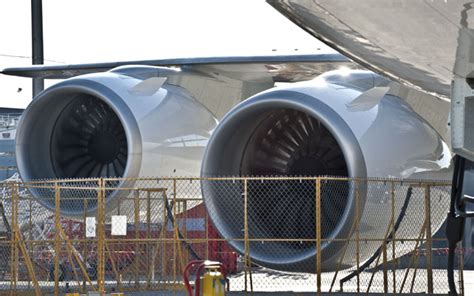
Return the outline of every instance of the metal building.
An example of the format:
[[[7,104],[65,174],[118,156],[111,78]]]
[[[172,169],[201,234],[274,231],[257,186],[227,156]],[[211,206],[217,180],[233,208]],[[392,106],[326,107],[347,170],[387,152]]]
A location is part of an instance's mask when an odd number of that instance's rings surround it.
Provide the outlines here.
[[[14,175],[17,171],[16,167],[15,154],[15,139],[16,127],[18,123],[20,117],[24,109],[8,108],[0,108],[0,180],[6,179]]]

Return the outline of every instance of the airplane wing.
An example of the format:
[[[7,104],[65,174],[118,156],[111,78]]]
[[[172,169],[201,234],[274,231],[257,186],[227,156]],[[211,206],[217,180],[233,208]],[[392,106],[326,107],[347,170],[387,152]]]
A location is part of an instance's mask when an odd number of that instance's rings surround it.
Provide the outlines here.
[[[0,71],[1,74],[33,78],[56,79],[64,79],[84,74],[106,71],[118,67],[128,65],[142,65],[176,67],[203,74],[222,75],[235,79],[244,80],[258,80],[259,78],[271,76],[275,82],[291,82],[311,79],[329,69],[333,69],[339,66],[348,66],[353,67],[354,65],[349,59],[338,53],[324,53],[325,54],[289,55],[251,56],[221,57],[187,58],[151,60],[142,60],[84,64],[60,65],[47,66],[43,65],[24,67],[18,67],[6,68]]]
[[[106,71],[118,67],[134,65],[169,67],[180,69],[181,73],[168,77],[167,83],[176,85],[185,88],[199,101],[213,112],[216,117],[220,118],[239,102],[251,96],[274,86],[276,82],[292,82],[309,80],[327,71],[342,67],[355,68],[359,67],[340,53],[320,53],[322,54],[299,55],[242,56],[232,57],[185,58],[175,59],[145,60],[69,65],[55,65],[49,66],[41,65],[25,67],[6,68],[0,71],[1,74],[32,78],[55,79],[64,79],[84,74]]]
[[[445,98],[449,96],[459,32],[464,28],[473,27],[472,14],[474,6],[461,0],[445,1],[381,0],[344,1],[336,0],[303,0],[299,1],[287,0],[267,0],[267,2],[292,21],[320,40],[367,68],[402,82],[406,85],[415,86],[429,92],[435,93]]]

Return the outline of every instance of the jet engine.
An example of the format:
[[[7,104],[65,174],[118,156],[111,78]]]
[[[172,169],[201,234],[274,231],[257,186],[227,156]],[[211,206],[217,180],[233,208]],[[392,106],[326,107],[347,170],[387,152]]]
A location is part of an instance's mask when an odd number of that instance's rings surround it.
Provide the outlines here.
[[[16,138],[17,167],[23,180],[111,177],[120,177],[123,181],[114,186],[133,187],[127,179],[142,176],[196,176],[201,172],[202,177],[275,175],[284,176],[319,176],[324,175],[353,178],[384,177],[427,179],[449,179],[451,154],[448,147],[434,129],[411,109],[401,98],[388,94],[387,80],[367,71],[331,71],[313,80],[267,90],[248,99],[233,108],[219,123],[213,114],[184,88],[167,82],[170,76],[187,74],[167,67],[125,66],[107,72],[78,76],[61,82],[40,93],[25,111],[18,126]],[[248,181],[248,230],[251,238],[250,253],[254,262],[270,268],[293,271],[315,271],[315,182],[296,178],[292,181]],[[326,183],[321,193],[322,263],[325,270],[334,270],[345,244],[338,239],[347,237],[356,218],[363,222],[360,232],[362,237],[383,237],[382,218],[390,217],[390,208],[387,204],[386,185],[376,187],[350,182],[340,182],[332,186]],[[218,231],[239,252],[244,253],[242,226],[243,222],[242,183],[202,179],[202,194],[210,217]],[[61,193],[61,211],[64,215],[76,216],[94,212],[97,206],[95,200],[86,204],[73,193],[66,190]],[[55,209],[54,193],[38,188],[30,188],[32,193],[46,208]],[[367,258],[380,246],[380,242],[368,241],[360,250],[360,260]],[[127,195],[125,191],[116,190],[106,193],[106,209],[114,209],[118,196]],[[409,217],[418,214],[423,210],[424,200],[412,200],[406,212]],[[349,247],[343,265],[354,265],[354,248]],[[442,223],[445,215],[431,215],[434,229]],[[400,231],[413,234],[410,225],[402,223]],[[402,202],[395,206],[398,216]],[[276,238],[259,242],[258,238]]]
[[[209,140],[202,164],[202,176],[210,179],[202,181],[203,196],[210,217],[221,235],[239,252],[244,253],[243,184],[235,191],[235,182],[211,181],[214,176],[332,176],[363,179],[368,178],[450,179],[450,150],[437,132],[410,108],[404,100],[388,93],[388,82],[374,73],[365,71],[331,71],[311,81],[298,83],[265,91],[250,98],[236,106],[223,118]],[[315,218],[315,180],[296,180],[292,181],[250,180],[247,185],[248,219],[248,235],[252,239],[249,247],[252,260],[260,265],[279,270],[312,272],[316,271]],[[340,266],[355,266],[356,250],[354,244],[344,251],[345,243],[337,240],[348,238],[359,210],[360,237],[369,239],[359,248],[360,263],[369,258],[380,245],[381,241],[370,241],[370,237],[384,239],[391,211],[389,184],[340,181],[325,182],[321,188],[321,220],[322,234],[321,257],[323,270],[334,270]],[[424,215],[424,198],[412,198],[406,211],[407,216]],[[395,216],[400,213],[408,186],[397,187]],[[417,237],[419,230],[408,223],[401,223],[399,232]],[[433,231],[441,225],[446,215],[432,215]],[[444,202],[449,202],[449,192],[445,192]],[[345,259],[339,262],[343,251]],[[355,200],[359,200],[358,211]],[[290,238],[296,241],[284,241]]]
[[[211,112],[197,101],[184,88],[166,83],[167,76],[184,74],[167,68],[140,66],[126,66],[102,73],[78,76],[58,83],[39,94],[25,111],[18,126],[16,140],[16,153],[18,169],[23,180],[116,177],[124,178],[141,176],[174,175],[198,175],[204,150],[211,132],[217,125],[217,121]],[[83,202],[73,196],[68,200],[68,193],[62,193],[61,210],[63,214],[72,216],[95,211],[96,202],[88,202],[89,208],[84,209]],[[44,206],[54,210],[54,199],[52,195],[37,189],[30,189]],[[113,208],[117,193],[107,194],[107,208]]]

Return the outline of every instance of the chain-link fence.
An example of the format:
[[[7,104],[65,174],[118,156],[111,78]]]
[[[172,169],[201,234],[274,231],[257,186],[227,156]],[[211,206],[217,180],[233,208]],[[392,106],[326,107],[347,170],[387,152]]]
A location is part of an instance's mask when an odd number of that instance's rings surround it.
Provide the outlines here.
[[[257,177],[237,178],[178,178],[92,179],[0,183],[2,191],[0,234],[0,294],[61,294],[66,292],[159,291],[184,292],[183,269],[190,260],[207,259],[222,262],[227,272],[231,291],[357,292],[364,293],[419,293],[442,294],[448,292],[446,268],[446,239],[435,236],[445,218],[450,198],[450,184],[446,182],[371,179],[367,180],[321,177]],[[456,278],[463,293],[463,256],[458,255]]]

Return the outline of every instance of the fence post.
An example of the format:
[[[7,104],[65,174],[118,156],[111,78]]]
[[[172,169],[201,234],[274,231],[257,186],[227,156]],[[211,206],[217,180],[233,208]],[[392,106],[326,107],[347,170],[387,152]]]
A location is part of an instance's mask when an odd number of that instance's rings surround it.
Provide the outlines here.
[[[357,293],[360,293],[360,276],[359,272],[360,268],[360,221],[361,216],[360,209],[360,194],[359,189],[360,191],[359,180],[355,178],[356,199],[356,250],[356,254],[357,286]]]
[[[55,189],[55,241],[54,239],[55,244],[54,251],[55,251],[54,262],[54,295],[57,296],[59,295],[59,275],[60,265],[59,258],[61,250],[60,239],[60,231],[61,227],[60,220],[60,200],[61,190],[57,182],[54,183]]]
[[[150,236],[151,230],[151,194],[150,190],[146,190],[146,233],[145,252],[146,256],[152,261],[151,263],[147,264],[146,271],[146,287],[147,291],[150,288],[151,284],[152,273],[154,273],[154,265],[153,263],[155,259],[153,255],[154,253],[151,248],[149,238],[150,240],[151,234]]]
[[[168,215],[168,210],[170,210],[171,209],[167,206],[169,205],[169,200],[167,196],[166,192],[165,190],[162,194],[163,210],[162,214],[164,218],[163,227],[161,231],[160,237],[161,241],[161,274],[164,278],[165,275],[168,276],[168,260],[169,262],[168,254],[169,256],[168,249],[168,245],[167,236],[168,226],[170,222]],[[173,291],[174,289],[174,285],[175,283],[173,281]],[[174,259],[174,253],[173,255],[173,261]]]
[[[34,246],[33,241],[34,240],[32,230],[33,232],[33,217],[32,212],[33,214],[32,203],[33,199],[31,196],[27,199],[29,200],[28,219],[29,221],[28,224],[28,228],[29,246],[30,250],[33,250]]]
[[[209,260],[209,227],[210,223],[208,213],[206,210],[204,214],[205,222],[205,256],[206,260]]]
[[[177,277],[177,267],[178,257],[177,253],[178,243],[179,243],[176,236],[174,232],[175,230],[175,225],[172,225],[173,229],[173,241],[172,239],[173,245],[173,295],[176,295]],[[175,222],[172,224],[176,224],[177,210],[177,182],[176,178],[173,178],[173,187],[172,214],[173,218]],[[166,223],[171,223],[171,221],[170,221]],[[168,219],[165,220],[168,221]]]
[[[140,210],[140,203],[139,196],[140,198],[140,193],[138,188],[136,188],[134,194],[134,216],[135,238],[135,245],[134,243],[135,252],[134,263],[135,287],[138,288],[139,284],[139,261],[138,259],[140,254],[139,253],[139,229],[140,218],[139,214]]]
[[[83,220],[82,222],[84,226],[84,234],[86,231],[86,227],[88,203],[88,199],[87,197],[83,199],[83,209],[84,207],[83,216]],[[88,239],[84,239],[83,241],[82,258],[87,258],[88,251],[89,247]],[[86,280],[84,277],[82,284],[82,286],[81,290],[85,293],[87,290],[86,284]]]
[[[387,243],[385,240],[383,243],[383,282],[384,294],[388,294],[388,282],[387,263]]]
[[[245,295],[247,295],[248,289],[248,281],[247,277],[248,267],[247,257],[248,253],[247,245],[248,235],[247,206],[247,179],[244,179],[244,191],[243,195],[244,199],[244,262],[245,276],[244,280],[245,288]]]
[[[459,277],[459,285],[460,295],[463,296],[464,296],[465,292],[464,294],[464,259],[465,249],[462,245],[462,242],[459,242],[457,248],[459,248],[461,251],[459,257],[459,271],[458,269]]]
[[[426,229],[426,240],[427,238],[426,246],[427,272],[427,276],[428,294],[433,294],[433,285],[432,262],[432,242],[431,223],[431,219],[430,196],[430,185],[426,184],[425,187],[425,205]]]
[[[98,258],[97,269],[97,278],[98,290],[101,296],[105,294],[105,246],[104,242],[105,238],[105,228],[104,230],[105,218],[104,216],[105,212],[105,206],[104,202],[105,197],[104,179],[100,177],[99,182],[98,198],[97,217],[97,236],[98,240],[97,247],[97,254]]]
[[[11,270],[10,291],[10,295],[16,295],[17,284],[18,276],[18,261],[17,234],[16,236],[17,227],[12,227],[11,240]],[[17,206],[18,200],[18,184],[14,182],[11,186],[12,198],[12,207],[11,211],[12,219],[12,224],[13,226],[18,224],[17,218],[18,210]]]
[[[321,295],[321,178],[317,176],[315,187],[316,185],[315,207],[315,211],[316,211],[315,215],[316,219],[315,223],[316,229],[316,245],[317,249],[316,254],[316,258],[317,280],[317,296]]]
[[[396,263],[397,265],[396,256],[396,239],[395,218],[395,205],[396,201],[395,196],[395,186],[394,181],[390,181],[391,187],[391,206],[392,236],[391,234],[392,240],[392,270],[393,286],[392,284],[393,290],[393,294],[396,295],[396,270],[397,268]]]
[[[253,287],[251,270],[250,253],[249,235],[248,222],[248,181],[245,177],[244,182],[244,191],[243,195],[244,199],[244,241],[245,275],[245,291],[246,295],[248,290],[247,286],[247,274],[249,275],[250,289],[252,296],[253,294]]]

